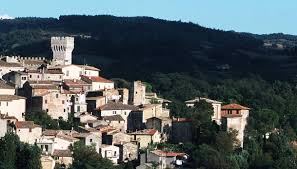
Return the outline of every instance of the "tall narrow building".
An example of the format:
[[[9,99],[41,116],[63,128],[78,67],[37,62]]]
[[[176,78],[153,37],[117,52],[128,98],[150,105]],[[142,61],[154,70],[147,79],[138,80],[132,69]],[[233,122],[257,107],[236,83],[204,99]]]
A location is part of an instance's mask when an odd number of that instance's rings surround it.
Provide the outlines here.
[[[55,65],[68,65],[72,64],[72,52],[74,48],[74,38],[72,37],[52,37],[51,40],[51,48],[53,53],[53,57],[52,64]]]

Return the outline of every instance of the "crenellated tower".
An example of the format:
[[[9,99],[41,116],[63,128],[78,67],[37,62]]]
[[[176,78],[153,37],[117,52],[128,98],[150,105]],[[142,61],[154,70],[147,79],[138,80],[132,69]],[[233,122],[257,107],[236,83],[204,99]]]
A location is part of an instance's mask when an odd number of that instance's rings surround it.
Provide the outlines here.
[[[74,38],[72,37],[52,37],[51,40],[51,48],[53,53],[53,57],[52,64],[55,65],[68,65],[72,64],[72,52],[74,48]]]

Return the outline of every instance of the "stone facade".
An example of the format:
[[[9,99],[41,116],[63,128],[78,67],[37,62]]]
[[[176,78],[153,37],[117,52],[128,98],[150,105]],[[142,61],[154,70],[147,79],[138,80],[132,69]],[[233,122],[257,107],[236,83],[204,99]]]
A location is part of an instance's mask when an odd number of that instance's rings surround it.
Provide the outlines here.
[[[145,100],[146,90],[146,86],[140,81],[134,81],[132,88],[131,95],[131,104],[138,106],[139,105],[145,104],[146,98]]]
[[[68,65],[72,64],[72,52],[74,48],[74,38],[72,37],[52,37],[51,40],[51,47],[53,54],[53,64],[56,65]]]

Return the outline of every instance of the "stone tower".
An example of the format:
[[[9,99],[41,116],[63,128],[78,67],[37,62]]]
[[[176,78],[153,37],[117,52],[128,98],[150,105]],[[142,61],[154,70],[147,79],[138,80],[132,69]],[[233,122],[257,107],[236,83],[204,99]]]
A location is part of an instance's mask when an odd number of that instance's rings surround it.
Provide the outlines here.
[[[72,37],[52,37],[51,40],[51,47],[53,54],[53,65],[68,65],[72,64],[72,52],[74,48],[74,38]]]
[[[134,81],[132,88],[131,94],[132,100],[131,99],[132,104],[137,106],[140,105],[145,104],[146,87],[141,81]]]

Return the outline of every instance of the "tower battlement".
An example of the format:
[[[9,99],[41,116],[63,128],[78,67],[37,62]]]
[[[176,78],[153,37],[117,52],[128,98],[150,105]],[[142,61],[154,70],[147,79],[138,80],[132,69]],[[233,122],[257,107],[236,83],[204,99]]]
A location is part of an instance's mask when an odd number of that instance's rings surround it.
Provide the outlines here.
[[[67,65],[72,64],[72,52],[74,48],[74,38],[72,37],[51,37],[51,47],[53,54],[53,64],[56,65]]]

